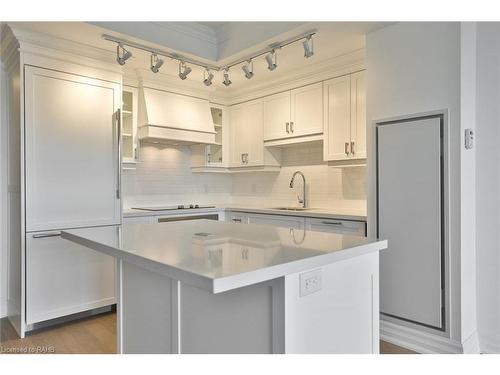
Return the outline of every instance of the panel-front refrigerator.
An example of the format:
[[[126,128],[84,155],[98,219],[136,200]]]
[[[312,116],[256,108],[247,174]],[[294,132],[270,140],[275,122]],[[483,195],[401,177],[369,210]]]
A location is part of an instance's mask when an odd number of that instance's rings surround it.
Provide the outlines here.
[[[25,273],[26,309],[26,322],[28,329],[35,327],[37,323],[114,304],[115,300],[115,262],[112,258],[62,239],[59,234],[62,229],[119,225],[121,221],[120,180],[120,122],[119,113],[121,93],[119,83],[69,73],[29,66],[24,67],[25,108],[25,229],[26,269]]]

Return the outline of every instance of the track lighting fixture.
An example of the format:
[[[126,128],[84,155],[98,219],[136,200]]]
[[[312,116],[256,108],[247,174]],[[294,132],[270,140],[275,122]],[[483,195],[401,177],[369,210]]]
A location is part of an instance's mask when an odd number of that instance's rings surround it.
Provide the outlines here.
[[[309,58],[314,55],[312,34],[311,36],[310,34],[303,42],[304,53],[304,57]]]
[[[117,46],[117,54],[116,61],[121,65],[125,65],[126,60],[128,60],[132,55],[132,53],[124,48],[123,45],[119,44]]]
[[[212,83],[213,77],[214,79],[214,75],[207,67],[204,72],[204,78],[203,82],[206,86],[210,86]]]
[[[179,64],[179,78],[180,76],[181,80],[185,80],[189,74],[192,70],[191,68],[184,63],[184,61],[181,61]]]
[[[102,38],[117,44],[117,52],[116,61],[121,65],[125,65],[126,61],[132,57],[132,53],[124,47],[137,49],[151,54],[151,61],[150,68],[153,73],[158,73],[165,62],[161,57],[165,58],[169,58],[179,63],[179,71],[178,75],[181,80],[186,80],[188,76],[192,71],[191,66],[195,66],[203,69],[203,83],[207,86],[211,86],[216,72],[223,72],[223,83],[226,87],[232,84],[229,71],[232,67],[240,66],[246,78],[251,79],[254,75],[253,63],[255,59],[265,58],[269,71],[273,71],[278,67],[277,60],[277,51],[292,44],[298,43],[302,43],[305,59],[314,56],[313,36],[317,34],[315,29],[310,31],[282,41],[270,44],[265,48],[254,53],[227,63],[222,66],[214,65],[192,58],[182,56],[178,54],[119,38],[104,34]]]
[[[231,85],[232,81],[230,79],[229,68],[226,68],[224,71],[223,75],[224,79],[222,83],[227,87],[230,85]]]
[[[153,73],[158,73],[160,68],[164,63],[164,60],[157,58],[159,57],[155,54],[152,54],[151,57],[151,64],[150,68]]]
[[[277,67],[277,55],[275,51],[276,50],[272,50],[265,58],[267,62],[268,66],[268,69],[271,71],[275,70]]]
[[[251,60],[249,60],[246,64],[242,66],[242,70],[244,71],[244,74],[247,79],[251,79],[253,76],[254,75],[253,70],[253,61]]]

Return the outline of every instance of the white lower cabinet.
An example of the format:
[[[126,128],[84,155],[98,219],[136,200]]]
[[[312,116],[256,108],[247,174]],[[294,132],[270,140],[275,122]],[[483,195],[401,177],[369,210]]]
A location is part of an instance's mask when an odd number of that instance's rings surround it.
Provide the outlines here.
[[[306,226],[307,230],[342,234],[351,235],[366,236],[366,223],[363,221],[356,221],[342,220],[332,219],[310,218],[306,218]]]
[[[94,251],[61,238],[59,232],[39,232],[35,233],[27,233],[26,242],[26,313],[26,324],[32,324],[80,312],[110,305],[116,303],[115,294],[115,258]]]
[[[269,225],[286,228],[301,229],[305,227],[305,217],[299,217],[283,215],[261,214],[248,214],[248,223],[253,224],[260,224]]]
[[[156,216],[141,216],[137,217],[125,217],[122,219],[122,223],[124,224],[128,224],[137,223],[135,224],[142,223],[153,223],[157,222]]]

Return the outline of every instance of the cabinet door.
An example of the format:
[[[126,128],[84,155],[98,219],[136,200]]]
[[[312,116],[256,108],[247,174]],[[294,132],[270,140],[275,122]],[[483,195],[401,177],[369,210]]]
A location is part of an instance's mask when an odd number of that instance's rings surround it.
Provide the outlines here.
[[[263,165],[264,161],[263,130],[263,105],[262,100],[254,100],[234,107],[231,112],[232,144],[233,148],[232,155],[232,166],[250,166]]]
[[[248,222],[251,224],[261,224],[275,226],[284,228],[303,229],[305,225],[305,219],[302,217],[297,217],[281,215],[276,215],[254,214],[248,214]]]
[[[113,257],[97,252],[64,239],[58,236],[59,232],[39,232],[27,234],[26,243],[26,298],[27,324],[31,324],[113,304],[115,303],[115,261]]]
[[[366,158],[366,128],[367,130],[366,121],[366,85],[365,72],[361,71],[351,75],[351,150],[350,148],[352,158]]]
[[[300,136],[318,134],[323,132],[323,86],[321,82],[296,89],[291,91],[291,119],[290,130],[292,136]]]
[[[119,84],[90,78],[33,67],[25,67],[25,74],[26,211],[26,221],[27,231],[37,231],[76,227],[119,224],[121,213],[120,200],[118,195],[120,162],[118,148],[119,124],[114,113],[120,108],[121,89]]]
[[[358,221],[352,221],[331,219],[307,218],[306,225],[308,230],[323,232],[344,234],[349,235],[353,235],[366,236],[366,223]]]
[[[280,93],[263,98],[264,126],[264,140],[268,140],[284,138],[291,136],[290,121],[290,106],[291,100],[290,91],[285,91],[287,92]]]
[[[243,105],[239,105],[231,108],[231,166],[240,166],[244,165],[242,155],[249,152],[248,149],[249,140],[247,131],[248,129],[245,123],[245,113]]]
[[[137,160],[137,121],[138,99],[138,89],[130,86],[124,86],[122,93],[122,159],[123,163],[135,163]]]
[[[324,160],[344,160],[349,158],[349,150],[351,138],[350,130],[351,128],[351,83],[350,76],[347,75],[324,82],[324,114],[325,118],[324,137]]]

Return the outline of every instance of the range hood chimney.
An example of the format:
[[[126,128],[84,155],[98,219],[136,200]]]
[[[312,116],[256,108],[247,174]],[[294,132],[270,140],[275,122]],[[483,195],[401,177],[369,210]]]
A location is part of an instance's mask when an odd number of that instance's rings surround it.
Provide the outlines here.
[[[208,100],[151,88],[141,86],[139,89],[138,134],[139,139],[158,143],[176,145],[215,144],[215,132],[209,102]]]

